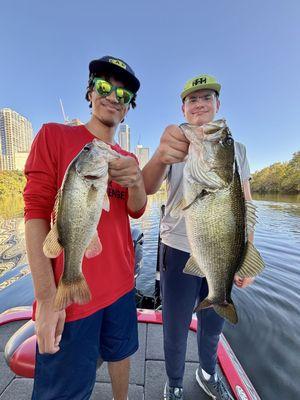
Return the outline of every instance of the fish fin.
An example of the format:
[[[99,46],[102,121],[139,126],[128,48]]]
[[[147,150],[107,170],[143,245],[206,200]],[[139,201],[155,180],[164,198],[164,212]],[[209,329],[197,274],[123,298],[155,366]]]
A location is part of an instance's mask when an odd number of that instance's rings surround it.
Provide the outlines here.
[[[205,189],[202,189],[201,191],[190,204],[184,207],[183,210],[184,211],[190,208],[197,200],[201,199],[205,196],[210,194],[210,192]]]
[[[225,305],[214,304],[213,306],[216,313],[220,315],[220,316],[233,324],[237,324],[238,320],[238,317],[234,303],[232,301]]]
[[[59,206],[61,199],[62,195],[62,191],[60,188],[57,193],[55,198],[55,202],[53,212],[54,214],[53,225],[55,225],[57,221],[57,217]]]
[[[197,200],[208,194],[208,193],[204,188],[195,198],[191,203],[187,204],[185,199],[183,197],[174,207],[170,212],[170,216],[177,219],[178,218],[183,214],[185,210],[189,209]]]
[[[91,299],[91,294],[87,283],[82,273],[76,279],[76,280],[69,283],[64,282],[63,278],[60,279],[58,286],[54,304],[54,307],[57,311],[65,309],[68,306],[73,303],[82,304],[88,303]]]
[[[180,218],[183,212],[183,208],[186,206],[185,201],[183,197],[174,207],[175,208],[172,208],[170,212],[170,216],[175,219],[176,219]]]
[[[110,203],[109,198],[106,192],[103,199],[102,209],[103,209],[108,212],[109,212],[110,208]]]
[[[193,256],[191,256],[187,262],[184,269],[183,270],[184,273],[196,276],[203,277],[206,275],[204,274]]]
[[[254,277],[260,273],[261,273],[264,268],[265,265],[263,260],[260,254],[253,244],[249,241],[247,241],[244,256],[243,261],[240,268],[237,272],[238,275],[243,278],[244,277]]]
[[[220,316],[235,325],[238,321],[238,317],[235,306],[231,298],[228,303],[220,304],[213,303],[212,301],[207,298],[202,301],[195,307],[194,312],[197,312],[203,309],[213,306],[213,307],[217,314],[221,315]]]
[[[102,251],[102,245],[99,238],[98,233],[96,232],[93,237],[88,247],[86,248],[85,255],[86,258],[91,258],[95,257],[101,253]]]
[[[63,249],[62,245],[59,242],[59,237],[57,228],[57,224],[55,223],[52,227],[50,231],[48,233],[43,243],[43,251],[45,256],[49,258],[55,258],[59,256]]]
[[[252,201],[245,200],[246,212],[246,222],[247,232],[248,234],[253,231],[254,231],[256,223],[257,223],[257,217],[256,212],[257,208]]]
[[[212,306],[213,305],[212,301],[207,298],[205,298],[205,299],[198,303],[199,304],[195,307],[193,312],[197,312],[201,310],[202,309],[208,308]]]

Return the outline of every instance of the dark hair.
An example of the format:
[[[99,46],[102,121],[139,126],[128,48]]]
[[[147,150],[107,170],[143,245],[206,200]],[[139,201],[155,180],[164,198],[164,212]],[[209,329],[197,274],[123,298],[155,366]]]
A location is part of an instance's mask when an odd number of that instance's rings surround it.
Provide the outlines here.
[[[91,75],[89,79],[87,88],[86,89],[86,93],[85,98],[89,103],[89,105],[90,109],[92,106],[91,102],[89,98],[89,93],[92,92],[93,88],[93,79],[97,77],[96,75]],[[102,75],[101,73],[101,78],[106,79],[104,80],[110,81],[111,78],[122,81],[120,78],[119,80],[117,76],[103,73]],[[134,109],[136,106],[136,95],[135,93],[130,103],[130,106]]]

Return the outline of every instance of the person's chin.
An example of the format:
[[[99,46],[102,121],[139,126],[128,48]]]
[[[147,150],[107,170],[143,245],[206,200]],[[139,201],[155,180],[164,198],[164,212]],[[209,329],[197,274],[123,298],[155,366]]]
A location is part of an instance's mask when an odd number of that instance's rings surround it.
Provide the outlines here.
[[[110,116],[108,112],[106,115],[100,114],[102,115],[95,115],[96,117],[101,123],[110,128],[114,127],[119,124],[119,120],[116,117],[116,116],[111,115]]]
[[[209,122],[211,122],[211,119],[209,115],[207,114],[202,114],[201,116],[197,116],[194,120],[195,121],[194,124],[197,125],[203,125]]]
[[[117,126],[119,123],[116,118],[103,118],[102,121],[106,126],[111,128]]]

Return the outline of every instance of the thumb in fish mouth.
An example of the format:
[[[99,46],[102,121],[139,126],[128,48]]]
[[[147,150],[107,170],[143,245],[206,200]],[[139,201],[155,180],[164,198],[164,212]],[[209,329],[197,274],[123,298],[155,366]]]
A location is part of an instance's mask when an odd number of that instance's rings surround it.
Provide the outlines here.
[[[189,142],[194,143],[195,143],[200,140],[203,139],[204,135],[203,126],[192,125],[187,123],[182,123],[184,124],[179,125],[179,127],[182,131],[185,136]]]

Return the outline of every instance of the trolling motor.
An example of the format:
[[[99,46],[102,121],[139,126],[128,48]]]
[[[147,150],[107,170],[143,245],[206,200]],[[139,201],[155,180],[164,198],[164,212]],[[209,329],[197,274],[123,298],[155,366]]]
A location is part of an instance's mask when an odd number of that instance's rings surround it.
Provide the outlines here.
[[[137,228],[132,228],[131,231],[132,238],[135,255],[135,262],[134,275],[135,279],[138,277],[141,271],[143,264],[143,240],[144,234]]]
[[[133,228],[131,231],[133,242],[135,253],[135,281],[141,273],[141,269],[143,265],[143,234],[137,228]],[[145,296],[141,291],[137,289],[136,292],[136,308],[151,309],[151,310],[155,309],[155,301],[153,296]]]
[[[163,245],[161,241],[160,232],[160,225],[159,223],[159,230],[157,244],[156,272],[155,280],[154,291],[152,296],[145,296],[141,291],[137,290],[136,295],[136,305],[138,308],[156,310],[161,310],[161,304],[160,281],[160,266],[162,258],[162,251]],[[160,224],[165,213],[165,206],[164,203],[161,207]]]
[[[157,310],[161,308],[161,302],[160,283],[160,265],[162,257],[162,247],[163,247],[160,235],[160,225],[163,217],[165,213],[165,207],[164,203],[161,207],[160,221],[159,228],[157,251],[156,273],[155,285],[154,292],[154,308]]]

